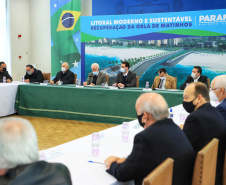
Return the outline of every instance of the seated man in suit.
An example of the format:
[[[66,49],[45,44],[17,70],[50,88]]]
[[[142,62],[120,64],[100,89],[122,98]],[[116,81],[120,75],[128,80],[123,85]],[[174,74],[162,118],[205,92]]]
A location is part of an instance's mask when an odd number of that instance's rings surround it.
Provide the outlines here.
[[[95,63],[94,62],[91,66],[92,71],[93,72],[88,74],[88,78],[85,83],[84,81],[83,84],[84,86],[89,85],[101,85],[102,83],[106,83],[106,74],[99,71],[99,64]]]
[[[58,84],[59,80],[63,82],[63,84],[74,84],[74,73],[69,70],[69,64],[67,62],[63,62],[65,63],[62,63],[61,67],[61,71],[58,72],[56,76],[50,83],[51,84]]]
[[[135,87],[136,85],[136,74],[129,70],[130,65],[129,64],[128,62],[122,62],[120,71],[117,76],[115,81],[115,85],[117,88],[117,86],[121,88],[130,87]]]
[[[165,68],[161,68],[158,70],[159,76],[155,77],[154,82],[155,83],[153,83],[151,88],[159,88],[172,89],[176,89],[176,85],[175,78],[167,74],[167,72]]]
[[[194,68],[193,68],[191,76],[188,76],[186,80],[180,87],[181,90],[184,90],[186,86],[190,83],[195,82],[200,82],[204,83],[208,88],[207,77],[200,74],[202,74],[202,68],[199,66],[194,66]]]
[[[225,125],[226,123],[226,75],[221,75],[214,78],[211,83],[211,88],[210,97],[212,101],[219,101],[220,103],[216,108],[220,114],[221,114],[225,121]]]
[[[189,84],[184,91],[184,97],[183,106],[187,112],[191,113],[190,114],[185,121],[184,125],[183,130],[189,140],[195,151],[197,153],[207,144],[214,138],[219,139],[218,156],[217,162],[216,179],[216,185],[222,185],[223,173],[223,166],[225,153],[226,141],[226,125],[223,118],[217,110],[217,109],[210,104],[209,92],[205,84],[198,82]]]
[[[3,185],[19,184],[28,185],[40,185],[38,184],[47,185],[53,184],[66,185],[70,185],[72,184],[69,171],[66,166],[58,163],[48,163],[44,161],[39,161],[38,144],[37,137],[35,131],[30,122],[24,119],[15,117],[13,118],[4,118],[0,120],[0,184]]]
[[[3,78],[5,75],[6,79],[6,83],[7,82],[9,83],[13,81],[12,77],[10,76],[7,70],[7,66],[5,62],[1,61],[0,64],[0,82],[3,82]]]
[[[41,71],[37,69],[36,69],[31,65],[27,65],[26,68],[26,75],[24,76],[25,80],[25,82],[38,82],[42,83],[44,79],[44,78]]]
[[[114,176],[118,180],[124,182],[134,180],[136,185],[141,185],[144,178],[153,170],[166,159],[170,157],[174,159],[173,185],[191,185],[192,176],[195,157],[195,153],[187,138],[181,129],[174,123],[172,119],[168,119],[168,106],[165,100],[161,95],[154,93],[145,93],[138,98],[135,106],[139,123],[145,129],[137,134],[134,139],[134,145],[131,154],[126,158],[120,158],[113,156],[110,157],[105,160],[105,165],[108,167],[107,172]]]

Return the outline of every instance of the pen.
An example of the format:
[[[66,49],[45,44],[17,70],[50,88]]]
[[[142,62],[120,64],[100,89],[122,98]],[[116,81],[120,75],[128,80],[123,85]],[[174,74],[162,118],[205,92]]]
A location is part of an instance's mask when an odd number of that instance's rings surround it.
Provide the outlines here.
[[[104,166],[104,163],[100,162],[91,161],[87,161],[91,163],[103,164]]]

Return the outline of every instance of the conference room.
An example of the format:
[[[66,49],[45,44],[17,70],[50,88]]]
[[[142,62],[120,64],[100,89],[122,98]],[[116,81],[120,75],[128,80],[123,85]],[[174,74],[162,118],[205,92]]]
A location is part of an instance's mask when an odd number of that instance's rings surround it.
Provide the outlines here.
[[[0,184],[75,184],[84,185],[89,184],[144,185],[226,185],[226,80],[225,71],[226,25],[225,2],[199,1],[179,1],[163,0],[159,1],[143,0],[116,0],[112,1],[104,0],[0,0],[0,11],[0,157]]]

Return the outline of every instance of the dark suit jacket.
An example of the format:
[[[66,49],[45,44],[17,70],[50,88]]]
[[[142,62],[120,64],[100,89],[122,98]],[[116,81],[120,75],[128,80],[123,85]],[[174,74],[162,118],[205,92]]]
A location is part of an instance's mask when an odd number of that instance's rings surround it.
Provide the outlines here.
[[[169,157],[174,159],[173,185],[191,185],[192,176],[194,164],[195,157],[195,153],[191,145],[182,130],[170,119],[165,119],[155,123],[136,135],[134,139],[134,145],[131,153],[128,157],[125,162],[121,164],[113,163],[110,168],[107,172],[111,174],[119,180],[124,182],[134,180],[136,185],[141,185],[144,178],[161,163],[167,158]]]
[[[13,81],[12,77],[9,75],[8,71],[2,71],[4,72],[0,72],[0,82],[3,82],[3,76],[7,77],[5,78],[7,79],[11,79],[9,80]]]
[[[221,114],[224,119],[226,125],[226,99],[224,99],[216,108],[220,114]]]
[[[69,70],[67,70],[64,74],[62,71],[58,72],[55,78],[53,79],[54,83],[55,83],[60,80],[64,83],[62,84],[74,84],[74,73]]]
[[[32,163],[32,164],[19,166],[15,168],[8,171],[6,175],[2,176],[0,176],[0,184],[3,185],[72,185],[70,174],[70,173],[66,166],[56,163],[48,163],[44,161],[37,161],[39,162]]]
[[[101,72],[99,72],[96,83],[96,85],[101,85],[102,83],[106,83],[106,74]],[[89,73],[88,76],[88,78],[86,82],[87,82],[87,85],[90,85],[93,81],[93,77],[94,77],[93,73]]]
[[[214,138],[218,138],[219,140],[218,154],[217,165],[216,181],[216,185],[222,185],[223,165],[226,146],[226,125],[223,118],[220,114],[216,109],[217,108],[212,107],[210,103],[206,103],[190,114],[185,121],[184,125],[183,130],[193,147],[196,153],[197,153],[207,144]]]
[[[126,82],[125,87],[135,87],[136,85],[136,74],[134,73],[129,70],[127,74]],[[119,73],[117,74],[119,75],[117,75],[115,83],[123,83],[123,73],[121,72]]]
[[[191,76],[188,76],[186,80],[180,87],[181,90],[184,90],[186,86],[187,83],[191,83],[195,81],[194,80]],[[201,75],[199,79],[198,80],[198,81],[204,83],[208,88],[207,78],[208,77],[204,76]]]
[[[44,78],[41,71],[37,69],[34,68],[34,73],[31,75],[30,76],[27,72],[24,78],[27,79],[29,79],[31,83],[32,82],[38,82],[42,83],[44,80]]]

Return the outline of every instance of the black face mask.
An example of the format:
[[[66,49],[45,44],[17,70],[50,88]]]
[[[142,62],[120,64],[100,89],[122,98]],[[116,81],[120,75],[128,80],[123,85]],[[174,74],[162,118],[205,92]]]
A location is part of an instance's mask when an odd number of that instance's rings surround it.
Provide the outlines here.
[[[193,112],[196,106],[196,105],[193,104],[193,102],[197,97],[195,99],[189,102],[187,102],[183,101],[183,106],[185,110],[189,113]]]
[[[6,68],[3,68],[4,73],[6,70],[7,72]]]
[[[142,123],[142,118],[144,114],[140,114],[142,115],[137,115],[138,121],[141,127],[144,127],[145,125],[145,123]]]

